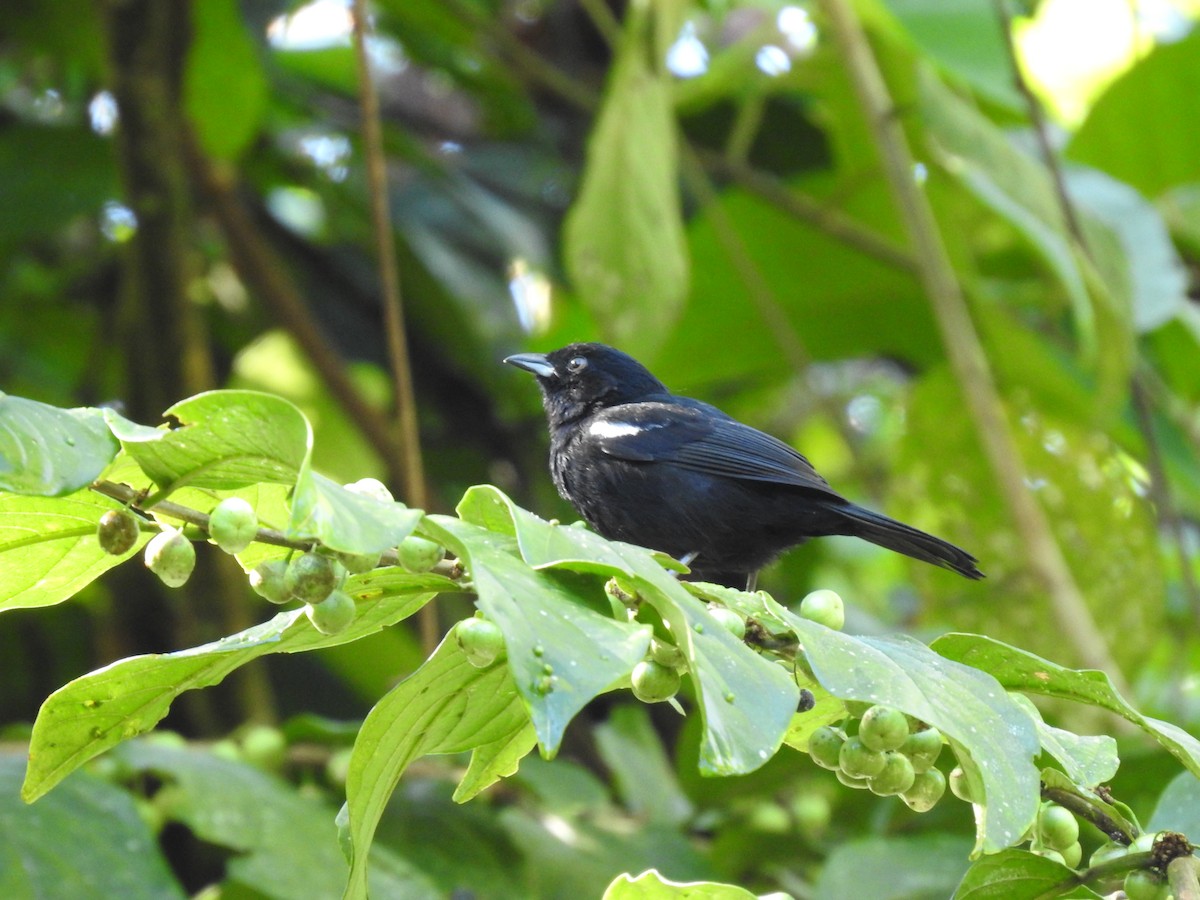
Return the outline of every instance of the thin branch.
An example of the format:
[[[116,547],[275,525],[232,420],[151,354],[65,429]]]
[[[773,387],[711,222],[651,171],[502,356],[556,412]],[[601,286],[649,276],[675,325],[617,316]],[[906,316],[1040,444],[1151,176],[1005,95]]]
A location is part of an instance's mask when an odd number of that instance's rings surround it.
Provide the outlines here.
[[[365,400],[348,374],[344,362],[313,318],[296,284],[272,249],[263,241],[260,230],[248,214],[237,192],[232,174],[218,168],[193,146],[189,162],[195,180],[223,234],[230,258],[240,278],[267,306],[276,320],[284,326],[301,347],[341,406],[345,409],[388,468],[390,479],[403,484],[402,476],[397,467],[400,454],[385,417]]]
[[[1085,665],[1106,671],[1121,690],[1125,681],[1075,582],[1045,514],[1028,489],[1024,465],[984,351],[927,197],[918,187],[913,175],[915,162],[885,82],[850,0],[822,0],[822,7],[831,26],[869,124],[884,170],[919,264],[919,275],[933,308],[951,369],[961,387],[976,431],[996,477],[1018,535],[1023,542],[1029,570],[1049,596],[1058,625]]]

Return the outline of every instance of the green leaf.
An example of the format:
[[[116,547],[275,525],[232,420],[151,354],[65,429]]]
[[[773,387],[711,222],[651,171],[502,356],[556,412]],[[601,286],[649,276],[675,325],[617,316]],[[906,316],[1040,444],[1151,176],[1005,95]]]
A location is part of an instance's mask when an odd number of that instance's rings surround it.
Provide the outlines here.
[[[847,635],[801,618],[763,594],[741,594],[745,598],[739,611],[748,613],[769,630],[792,633],[799,639],[818,682],[838,698],[889,705],[936,727],[955,744],[956,753],[966,750],[982,781],[986,802],[977,812],[977,849],[992,854],[1016,842],[1035,818],[1038,801],[1038,771],[1033,762],[1039,748],[1033,720],[987,673],[949,661],[908,636],[876,637]]]
[[[1200,778],[1200,741],[1177,726],[1139,713],[1115,689],[1106,673],[1095,670],[1074,670],[1065,668],[1027,652],[984,636],[954,633],[939,637],[931,646],[938,654],[989,673],[1007,689],[1084,703],[1114,712],[1143,729],[1196,776]]]
[[[685,654],[696,689],[704,728],[700,756],[700,770],[706,774],[740,774],[756,770],[777,751],[797,705],[799,690],[788,673],[752,651],[723,628],[693,596],[669,573],[651,551],[618,542],[610,542],[582,528],[556,526],[519,507],[492,486],[471,487],[458,507],[461,517],[487,523],[516,537],[521,556],[533,568],[558,567],[630,578],[644,602],[650,604],[669,627]]]
[[[738,886],[713,882],[679,882],[666,879],[656,870],[652,869],[635,876],[623,873],[613,881],[603,895],[603,900],[754,900],[755,894]]]
[[[1195,135],[1192,125],[1200,116],[1200,67],[1195,63],[1200,47],[1200,33],[1194,33],[1175,43],[1159,43],[1154,50],[1117,80],[1094,102],[1088,115],[1067,146],[1067,157],[1104,171],[1153,198],[1172,186],[1200,181],[1200,160],[1195,151]]]
[[[637,354],[654,350],[679,316],[687,289],[688,265],[678,185],[675,130],[670,75],[650,68],[647,44],[652,40],[648,4],[632,5],[603,105],[588,145],[587,160],[579,195],[567,218],[563,234],[566,267],[579,294],[611,341]]]
[[[1164,789],[1150,818],[1146,830],[1152,833],[1163,830],[1170,830],[1191,836],[1200,835],[1200,782],[1195,775],[1189,772],[1181,772]]]
[[[351,867],[344,897],[358,900],[367,896],[367,856],[378,822],[404,770],[412,761],[426,754],[460,752],[506,740],[528,721],[508,668],[502,664],[479,670],[470,664],[452,636],[443,642],[425,664],[379,701],[366,718],[354,746],[347,781],[347,802],[343,809],[344,839],[348,842]]]
[[[231,671],[262,655],[284,652],[292,653],[340,645],[371,634],[412,614],[440,591],[460,591],[455,582],[433,575],[411,575],[393,567],[350,578],[345,589],[357,602],[357,617],[346,630],[330,637],[317,632],[301,609],[283,612],[268,621],[212,643],[172,653],[130,657],[78,678],[53,693],[43,704],[34,725],[30,748],[30,760],[22,795],[27,802],[36,800],[89,758],[127,739],[149,730],[165,716],[175,698],[187,690],[219,684]]]
[[[1120,763],[1115,739],[1107,735],[1082,736],[1046,724],[1037,708],[1024,694],[1015,693],[1011,696],[1023,707],[1036,724],[1041,747],[1059,762],[1068,778],[1075,783],[1091,787],[1108,782],[1116,773]]]
[[[117,454],[118,446],[106,424],[102,410],[89,408],[63,409],[0,392],[0,490],[21,494],[44,496],[60,496],[72,493],[90,484]]]
[[[515,721],[512,733],[473,749],[467,771],[457,786],[453,796],[455,802],[464,803],[472,799],[488,787],[502,778],[512,775],[517,772],[521,762],[537,745],[537,732],[530,721]]]
[[[121,897],[130,900],[171,900],[187,896],[163,857],[153,834],[140,816],[130,793],[84,772],[69,780],[54,796],[32,808],[19,802],[18,793],[25,766],[24,754],[0,754],[0,886],[0,897],[15,898]]]
[[[97,540],[97,524],[103,513],[121,506],[115,501],[85,489],[66,497],[50,498],[0,493],[0,611],[54,605],[69,598],[106,571],[130,558],[150,539],[151,533],[145,531],[126,555],[116,556],[106,553]]]
[[[618,795],[625,808],[639,820],[680,827],[695,813],[692,804],[681,788],[670,760],[666,756],[661,738],[655,729],[644,705],[628,705],[615,709],[604,723],[596,727],[594,733],[597,750],[611,776]]]
[[[229,161],[235,160],[257,135],[268,98],[268,86],[256,46],[242,21],[239,4],[234,0],[207,0],[191,7],[193,32],[184,73],[183,97],[185,109],[202,147],[210,156]]]
[[[422,518],[422,512],[395,502],[383,502],[372,497],[354,493],[310,469],[306,463],[297,483],[292,502],[292,517],[287,529],[289,536],[298,539],[314,538],[331,549],[355,553],[377,553],[395,547],[414,530]]]
[[[828,856],[815,886],[813,896],[824,898],[870,898],[874,900],[919,900],[948,897],[968,867],[967,857],[971,848],[969,839],[937,833],[910,837],[869,837],[840,843]]]
[[[1079,886],[1076,874],[1062,864],[1026,850],[1011,849],[977,860],[968,871],[954,894],[954,900],[1041,900],[1053,897],[1100,897],[1096,893],[1085,887]]]
[[[263,482],[293,484],[310,455],[312,439],[311,428],[302,413],[290,402],[268,394],[249,391],[211,391],[183,400],[164,413],[175,418],[182,426],[171,430],[147,428],[111,414],[108,423],[126,451],[165,494],[184,486],[218,489],[235,489]]]
[[[444,516],[429,516],[423,530],[451,549],[469,573],[478,596],[478,605],[504,634],[508,667],[527,706],[544,752],[552,755],[557,751],[568,723],[589,701],[625,676],[647,653],[651,634],[648,626],[618,621],[597,612],[580,601],[570,587],[550,573],[536,571],[508,550],[511,541],[470,523]]]

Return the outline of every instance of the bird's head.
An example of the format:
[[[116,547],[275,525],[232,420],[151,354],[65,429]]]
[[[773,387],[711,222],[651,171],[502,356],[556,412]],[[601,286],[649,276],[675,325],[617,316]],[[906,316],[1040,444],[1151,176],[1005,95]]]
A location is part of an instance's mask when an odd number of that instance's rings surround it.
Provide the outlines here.
[[[668,392],[663,384],[635,359],[616,349],[597,343],[575,343],[547,354],[526,353],[507,357],[504,362],[535,374],[543,394],[544,405],[551,425],[556,426],[579,419],[601,409]]]

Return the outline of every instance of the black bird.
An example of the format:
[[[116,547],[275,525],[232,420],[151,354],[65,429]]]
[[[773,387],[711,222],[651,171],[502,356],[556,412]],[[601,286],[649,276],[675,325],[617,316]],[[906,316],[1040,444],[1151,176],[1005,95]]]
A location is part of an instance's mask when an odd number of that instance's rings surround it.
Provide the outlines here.
[[[547,354],[517,354],[503,361],[535,374],[541,389],[551,437],[550,466],[556,488],[602,536],[662,551],[691,565],[694,577],[733,586],[753,585],[757,571],[790,548],[819,535],[850,535],[976,580],[983,577],[972,555],[945,541],[848,501],[830,487],[804,456],[782,441],[737,421],[710,404],[673,394],[641,364],[621,351],[597,343],[576,343]]]

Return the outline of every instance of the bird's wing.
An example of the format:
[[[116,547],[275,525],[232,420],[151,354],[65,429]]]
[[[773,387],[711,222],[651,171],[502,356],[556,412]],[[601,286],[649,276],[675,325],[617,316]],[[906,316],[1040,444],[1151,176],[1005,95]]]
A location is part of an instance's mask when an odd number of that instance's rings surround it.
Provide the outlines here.
[[[588,439],[607,455],[635,462],[666,462],[694,471],[721,477],[790,485],[840,497],[801,454],[782,441],[735,420],[713,407],[692,400],[687,404],[666,401],[630,403],[608,408],[593,416],[585,427]]]

